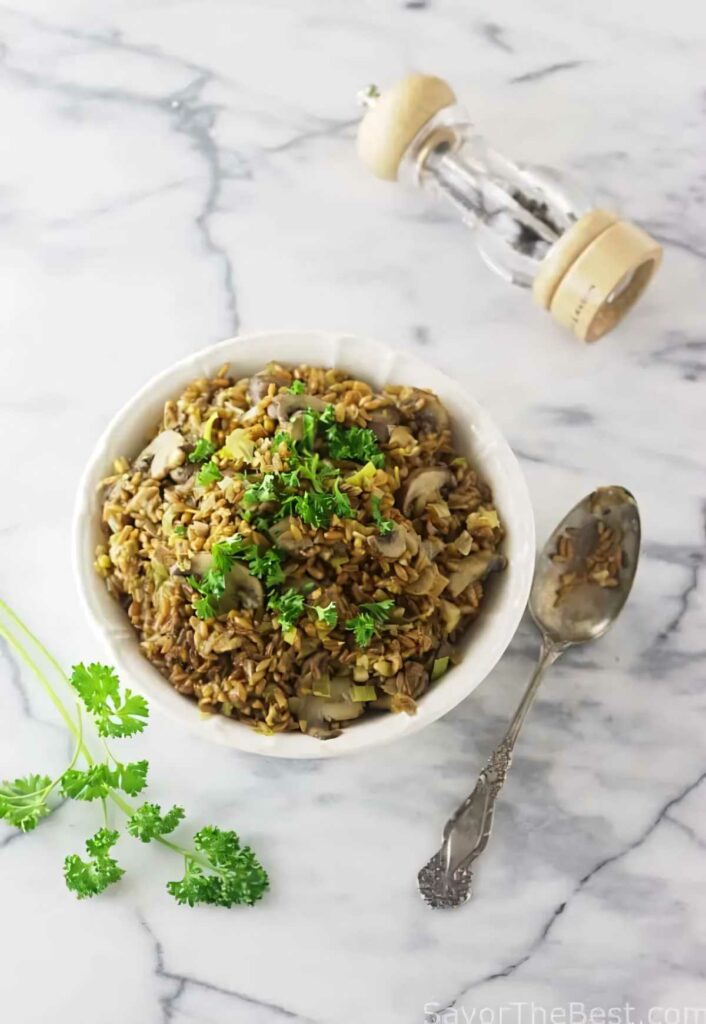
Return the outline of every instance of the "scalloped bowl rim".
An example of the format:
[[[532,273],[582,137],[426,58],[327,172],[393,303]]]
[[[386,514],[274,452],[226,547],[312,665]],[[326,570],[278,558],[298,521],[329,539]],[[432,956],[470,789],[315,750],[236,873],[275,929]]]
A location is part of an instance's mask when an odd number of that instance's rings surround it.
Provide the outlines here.
[[[81,599],[95,633],[106,645],[123,681],[143,693],[153,704],[199,737],[244,751],[271,757],[320,759],[359,751],[411,735],[450,711],[473,692],[498,662],[514,635],[526,605],[535,565],[535,526],[529,492],[519,464],[504,437],[487,412],[460,385],[438,369],[407,352],[342,332],[302,331],[263,332],[231,338],[191,354],[154,376],[110,421],[91,454],[79,486],[73,525],[73,562]],[[137,635],[120,606],[110,595],[94,568],[95,545],[101,540],[99,483],[109,472],[114,458],[139,452],[168,398],[176,396],[191,379],[210,375],[224,363],[235,364],[238,374],[249,375],[270,361],[342,367],[378,387],[390,382],[430,388],[440,396],[451,412],[456,444],[489,483],[507,534],[503,549],[509,560],[506,570],[494,577],[478,621],[466,634],[464,658],[421,698],[416,716],[381,714],[357,722],[336,738],[324,742],[296,732],[263,736],[248,726],[219,715],[201,716],[193,701],[177,693],[140,652]]]

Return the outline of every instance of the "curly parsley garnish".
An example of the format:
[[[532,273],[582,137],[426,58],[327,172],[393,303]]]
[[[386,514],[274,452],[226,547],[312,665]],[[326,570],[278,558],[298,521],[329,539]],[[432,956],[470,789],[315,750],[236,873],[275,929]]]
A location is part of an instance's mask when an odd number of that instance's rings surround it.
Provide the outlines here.
[[[252,850],[248,846],[242,847],[236,832],[223,830],[213,826],[207,826],[194,835],[194,845],[206,863],[193,859],[187,862],[184,877],[180,880],[167,883],[167,889],[179,903],[191,906],[200,903],[208,903],[226,907],[236,904],[254,905],[264,894],[268,886],[267,877]]]
[[[368,647],[374,635],[378,635],[380,626],[387,622],[391,611],[394,606],[394,600],[388,599],[379,602],[364,603],[359,606],[358,615],[346,621],[345,626],[347,630],[353,631],[358,647]]]
[[[392,532],[395,526],[394,521],[384,518],[380,510],[381,498],[374,494],[371,498],[371,510],[373,519],[377,526],[380,535],[385,536]]]
[[[145,802],[133,813],[126,823],[126,827],[129,834],[145,843],[174,831],[185,816],[184,809],[176,805],[172,806],[169,811],[162,815],[160,806],[154,803]]]
[[[84,843],[90,859],[85,861],[75,854],[67,856],[64,865],[64,875],[67,887],[81,899],[99,894],[122,877],[125,872],[110,855],[110,851],[119,839],[119,831],[102,828]]]
[[[92,663],[86,666],[82,663],[73,667],[69,682],[81,699],[86,708],[93,716],[99,735],[105,737],[126,737],[143,731],[147,723],[148,707],[145,698],[127,689],[120,695],[118,678],[113,667]]]
[[[0,783],[0,817],[10,825],[26,832],[35,828],[41,818],[49,814],[51,810],[47,798],[55,785],[48,776],[35,774]]]
[[[376,468],[381,468],[384,464],[385,459],[384,454],[380,451],[377,439],[372,429],[354,426],[346,427],[336,423],[328,428],[325,435],[331,457],[338,460],[350,460],[362,463],[372,462]]]
[[[260,482],[249,484],[244,493],[244,501],[247,506],[257,505],[278,500],[278,474],[272,473],[266,473]]]
[[[61,780],[61,787],[63,795],[69,798],[88,801],[107,797],[112,789],[121,790],[129,795],[134,796],[143,790],[147,784],[148,761],[141,761],[124,764],[116,762],[113,769],[108,762],[95,764],[84,770],[73,769],[65,771]]]
[[[276,548],[269,548],[261,552],[257,546],[252,545],[247,555],[249,571],[255,576],[263,581],[266,587],[270,588],[284,581],[285,575],[282,566],[284,553]]]
[[[120,762],[106,745],[106,738],[128,737],[144,730],[149,710],[144,698],[121,688],[114,668],[96,663],[76,665],[69,676],[4,601],[0,600],[0,634],[33,672],[60,713],[75,740],[74,754],[68,767],[55,779],[37,773],[0,784],[0,817],[10,825],[28,832],[54,809],[51,793],[58,789],[66,799],[101,802],[105,824],[85,842],[87,859],[73,853],[64,858],[65,885],[80,899],[95,896],[120,880],[125,872],[112,854],[121,833],[109,824],[108,800],[127,816],[126,833],[145,843],[154,840],[179,854],[185,862],[185,878],[167,883],[167,890],[180,903],[209,903],[221,906],[253,903],[260,899],[268,887],[268,875],[249,847],[241,847],[236,833],[209,826],[195,833],[191,847],[163,837],[173,832],[184,818],[184,810],[176,805],[163,814],[158,804],[146,803],[134,808],[121,794],[136,795],[147,785],[148,761]],[[81,706],[85,708],[105,749],[106,759],[98,762],[84,740]],[[41,661],[64,679],[78,699],[74,716],[50,682]],[[225,564],[232,553],[226,550],[219,555],[221,565]]]
[[[303,594],[291,588],[283,592],[271,594],[268,603],[268,608],[276,613],[281,632],[288,632],[295,627],[304,612],[305,603]]]
[[[188,461],[195,463],[201,463],[210,460],[216,449],[213,443],[205,438],[201,438],[197,442],[193,450],[188,456]]]
[[[338,612],[335,602],[331,601],[327,606],[311,606],[316,614],[318,620],[323,622],[329,627],[334,628],[338,622]]]
[[[205,463],[197,475],[197,484],[202,487],[207,487],[211,484],[222,479],[223,475],[219,467],[212,458],[211,461]]]

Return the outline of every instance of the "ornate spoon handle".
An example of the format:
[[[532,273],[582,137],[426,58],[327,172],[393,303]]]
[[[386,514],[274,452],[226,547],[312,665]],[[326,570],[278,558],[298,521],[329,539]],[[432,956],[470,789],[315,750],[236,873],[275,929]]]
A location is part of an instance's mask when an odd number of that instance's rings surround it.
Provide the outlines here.
[[[554,644],[544,637],[540,659],[505,735],[486,763],[471,794],[458,808],[443,828],[441,848],[418,873],[418,885],[421,896],[430,907],[455,907],[467,901],[471,894],[472,871],[471,866],[487,845],[492,827],[495,803],[509,771],[514,747],[523,723],[546,670],[566,648]]]

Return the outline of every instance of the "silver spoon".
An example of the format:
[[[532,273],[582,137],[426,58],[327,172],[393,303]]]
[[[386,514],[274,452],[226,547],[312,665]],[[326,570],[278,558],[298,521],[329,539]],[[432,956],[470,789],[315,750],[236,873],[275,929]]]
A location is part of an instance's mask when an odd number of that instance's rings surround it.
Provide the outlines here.
[[[507,776],[518,735],[547,668],[571,646],[600,638],[619,615],[631,590],[639,556],[641,529],[638,507],[632,495],[622,487],[612,486],[596,489],[575,506],[552,533],[539,558],[529,601],[530,612],[543,637],[538,664],[506,733],[490,757],[469,797],[462,803],[444,827],[441,848],[418,873],[418,887],[423,900],[432,907],[451,908],[465,903],[471,895],[472,865],[487,845],[492,827],[495,802]]]

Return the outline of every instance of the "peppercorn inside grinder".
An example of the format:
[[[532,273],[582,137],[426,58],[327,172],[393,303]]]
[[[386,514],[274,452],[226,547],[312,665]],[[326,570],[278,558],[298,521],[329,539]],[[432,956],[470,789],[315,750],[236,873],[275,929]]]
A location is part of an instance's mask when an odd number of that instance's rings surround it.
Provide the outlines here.
[[[372,85],[358,95],[367,108],[358,130],[358,153],[363,163],[380,179],[407,181],[444,197],[458,210],[463,221],[476,229],[478,247],[486,263],[506,281],[531,289],[535,300],[582,341],[596,341],[615,326],[641,295],[661,260],[661,247],[642,229],[605,210],[596,208],[560,173],[548,168],[515,163],[489,147],[473,126],[447,83],[437,77],[413,74],[382,94]]]

